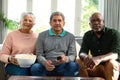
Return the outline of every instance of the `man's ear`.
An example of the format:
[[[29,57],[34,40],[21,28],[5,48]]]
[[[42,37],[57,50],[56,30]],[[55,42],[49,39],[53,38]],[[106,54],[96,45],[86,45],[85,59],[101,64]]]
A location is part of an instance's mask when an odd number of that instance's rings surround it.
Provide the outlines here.
[[[65,25],[65,22],[62,24]]]
[[[51,22],[48,23],[51,25]]]
[[[90,21],[89,24],[90,26]]]
[[[105,22],[103,19],[103,24]]]

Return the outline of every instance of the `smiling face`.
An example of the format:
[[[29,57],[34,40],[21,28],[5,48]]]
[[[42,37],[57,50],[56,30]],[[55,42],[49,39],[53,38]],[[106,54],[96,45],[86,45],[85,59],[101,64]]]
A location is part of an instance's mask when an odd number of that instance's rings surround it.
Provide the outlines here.
[[[30,29],[34,26],[35,22],[35,21],[32,16],[28,14],[27,16],[26,14],[20,22],[21,28],[24,30],[32,30]]]
[[[51,21],[50,22],[51,28],[52,26],[52,31],[56,34],[60,34],[61,33],[65,23],[62,17],[63,16],[58,15],[54,15],[56,16],[53,16]]]
[[[98,32],[102,30],[104,26],[104,21],[102,15],[99,13],[94,13],[90,18],[90,23],[89,23],[91,28],[94,32]]]

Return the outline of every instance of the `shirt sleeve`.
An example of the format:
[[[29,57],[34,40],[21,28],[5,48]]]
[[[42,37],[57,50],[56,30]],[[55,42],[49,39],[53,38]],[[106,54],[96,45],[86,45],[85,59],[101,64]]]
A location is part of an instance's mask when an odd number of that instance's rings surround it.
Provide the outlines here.
[[[111,48],[111,52],[116,53],[120,53],[120,33],[116,31],[114,33],[113,31],[112,37],[113,35],[112,39],[113,37]]]
[[[6,63],[8,63],[8,58],[10,54],[11,50],[11,47],[12,41],[11,37],[8,33],[8,35],[3,43],[2,51],[0,53],[0,60]]]
[[[44,56],[44,51],[43,46],[44,48],[43,43],[43,39],[42,35],[39,35],[36,46],[36,51],[37,59],[38,63],[42,63],[44,65],[47,60],[46,59]]]
[[[75,60],[77,56],[76,47],[75,42],[75,38],[74,35],[71,39],[70,43],[69,41],[69,46],[68,50],[66,54],[67,54],[67,61],[65,62],[68,62],[75,61]]]
[[[83,37],[83,38],[80,51],[79,54],[79,56],[81,52],[82,53],[88,54],[89,50],[89,38],[88,40],[86,33]]]

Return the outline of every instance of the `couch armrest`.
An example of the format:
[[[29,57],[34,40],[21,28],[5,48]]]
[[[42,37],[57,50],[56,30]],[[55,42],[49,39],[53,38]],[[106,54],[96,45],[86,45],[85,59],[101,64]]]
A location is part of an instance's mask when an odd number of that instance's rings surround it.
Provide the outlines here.
[[[6,76],[4,68],[5,67],[4,63],[0,61],[0,80],[5,80],[5,74]]]

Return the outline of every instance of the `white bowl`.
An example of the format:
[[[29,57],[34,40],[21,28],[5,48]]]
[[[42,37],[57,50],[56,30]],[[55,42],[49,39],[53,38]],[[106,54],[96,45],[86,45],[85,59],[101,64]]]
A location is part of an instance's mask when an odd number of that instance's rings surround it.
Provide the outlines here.
[[[35,63],[36,59],[36,55],[30,54],[18,54],[15,56],[20,67],[24,67],[25,68],[29,67],[33,64]]]

